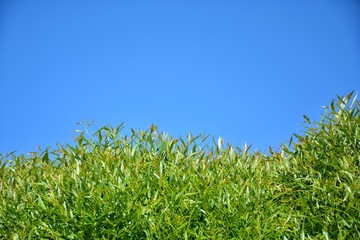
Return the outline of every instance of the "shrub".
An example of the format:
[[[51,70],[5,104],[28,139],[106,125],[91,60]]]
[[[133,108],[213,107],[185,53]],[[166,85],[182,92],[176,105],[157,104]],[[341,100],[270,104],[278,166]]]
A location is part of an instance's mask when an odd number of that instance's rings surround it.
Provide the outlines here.
[[[206,144],[207,137],[189,135],[185,138],[176,139],[158,131],[154,125],[145,131],[131,130],[131,135],[121,135],[123,125],[115,127],[103,127],[92,135],[84,133],[78,135],[74,145],[60,145],[54,150],[40,151],[29,157],[22,155],[1,155],[0,182],[0,237],[4,239],[42,238],[59,239],[270,239],[321,239],[360,239],[359,201],[360,191],[359,167],[360,163],[360,137],[359,102],[350,95],[332,102],[320,121],[313,124],[305,117],[308,126],[302,136],[294,134],[299,139],[288,146],[282,145],[280,151],[266,155],[262,153],[249,153],[249,147],[241,148],[225,145],[220,138],[216,144]]]

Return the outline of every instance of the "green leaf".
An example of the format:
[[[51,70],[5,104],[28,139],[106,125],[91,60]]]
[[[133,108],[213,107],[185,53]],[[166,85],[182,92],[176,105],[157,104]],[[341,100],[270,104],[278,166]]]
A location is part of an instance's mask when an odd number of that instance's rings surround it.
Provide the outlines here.
[[[335,111],[334,101],[332,101],[330,105],[330,107],[332,111],[332,112],[336,112]]]
[[[310,120],[307,116],[307,115],[304,114],[303,116],[308,124],[311,124]]]
[[[38,205],[42,210],[46,210],[47,209],[40,195],[38,193],[37,197],[38,195]]]

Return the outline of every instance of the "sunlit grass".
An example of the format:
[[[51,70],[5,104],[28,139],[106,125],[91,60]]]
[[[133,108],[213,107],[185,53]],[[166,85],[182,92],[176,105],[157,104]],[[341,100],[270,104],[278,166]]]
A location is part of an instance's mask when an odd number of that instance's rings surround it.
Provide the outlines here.
[[[74,145],[60,145],[54,150],[39,151],[32,156],[1,155],[0,182],[0,239],[218,239],[360,239],[360,131],[359,102],[350,94],[332,102],[326,110],[321,121],[313,123],[305,116],[308,126],[302,135],[293,135],[298,138],[296,142],[281,146],[281,150],[267,155],[260,153],[249,153],[249,147],[239,148],[223,143],[221,139],[213,144],[205,145],[206,137],[189,135],[185,138],[176,139],[158,131],[154,125],[145,131],[134,131],[128,135],[121,135],[122,126],[102,128],[90,136],[87,131],[79,134]]]

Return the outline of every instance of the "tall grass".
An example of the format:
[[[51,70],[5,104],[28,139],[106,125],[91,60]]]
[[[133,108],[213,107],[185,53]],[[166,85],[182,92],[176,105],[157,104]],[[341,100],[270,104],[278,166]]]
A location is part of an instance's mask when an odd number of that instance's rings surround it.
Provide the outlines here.
[[[29,157],[10,155],[1,155],[0,182],[0,238],[7,239],[219,239],[360,239],[360,131],[359,102],[351,94],[332,102],[319,122],[312,122],[305,116],[308,126],[302,135],[295,135],[297,142],[281,146],[281,150],[267,155],[258,152],[250,153],[248,147],[242,149],[223,143],[221,139],[216,143],[204,146],[207,137],[189,135],[185,138],[176,139],[158,131],[154,125],[145,131],[134,131],[128,135],[122,135],[123,124],[117,127],[103,127],[91,136],[81,132],[73,145],[59,145],[57,149],[40,151]]]

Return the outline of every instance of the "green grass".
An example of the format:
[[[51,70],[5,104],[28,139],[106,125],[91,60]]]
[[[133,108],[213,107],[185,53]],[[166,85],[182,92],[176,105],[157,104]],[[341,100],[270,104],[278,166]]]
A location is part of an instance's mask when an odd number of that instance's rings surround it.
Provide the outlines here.
[[[0,239],[219,239],[360,239],[360,131],[359,102],[350,94],[343,98],[339,97],[326,109],[321,121],[312,123],[305,115],[307,126],[301,135],[294,135],[298,141],[280,147],[279,151],[270,150],[270,154],[250,153],[249,148],[242,149],[223,144],[221,140],[206,146],[206,137],[189,135],[185,138],[176,139],[158,131],[154,125],[145,131],[133,131],[128,135],[121,135],[122,126],[102,128],[92,135],[80,133],[74,145],[60,145],[54,150],[40,151],[29,157],[2,154],[0,158],[2,164],[0,170]]]

